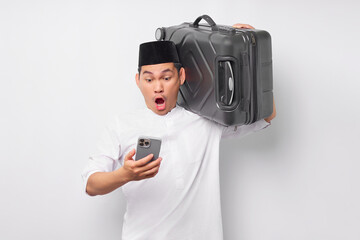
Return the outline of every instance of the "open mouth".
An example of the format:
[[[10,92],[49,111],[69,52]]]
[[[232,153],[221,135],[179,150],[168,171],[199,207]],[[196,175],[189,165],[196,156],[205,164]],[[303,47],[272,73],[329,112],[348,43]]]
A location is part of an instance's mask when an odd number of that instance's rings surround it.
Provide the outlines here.
[[[159,110],[164,110],[165,108],[165,99],[161,97],[157,97],[155,98],[156,108]]]

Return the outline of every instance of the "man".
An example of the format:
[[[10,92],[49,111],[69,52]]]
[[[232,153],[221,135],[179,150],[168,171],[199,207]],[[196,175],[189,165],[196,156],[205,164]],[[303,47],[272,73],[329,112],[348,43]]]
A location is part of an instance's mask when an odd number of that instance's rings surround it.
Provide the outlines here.
[[[220,198],[219,171],[219,143],[221,138],[230,137],[240,137],[268,126],[270,121],[275,117],[276,111],[268,118],[249,125],[241,126],[236,129],[223,126],[192,113],[176,105],[177,96],[180,86],[185,82],[185,70],[179,66],[179,60],[174,43],[166,41],[144,43],[140,45],[139,60],[139,71],[134,78],[144,98],[147,108],[117,117],[107,130],[99,147],[98,153],[91,156],[88,166],[84,170],[83,175],[86,185],[86,191],[90,196],[106,194],[121,187],[127,201],[127,207],[124,219],[122,240],[159,240],[192,239],[221,240],[223,237]],[[149,136],[163,139],[159,158],[149,163],[152,155],[147,156],[137,161],[133,160],[138,136]],[[250,27],[238,24],[233,27]]]

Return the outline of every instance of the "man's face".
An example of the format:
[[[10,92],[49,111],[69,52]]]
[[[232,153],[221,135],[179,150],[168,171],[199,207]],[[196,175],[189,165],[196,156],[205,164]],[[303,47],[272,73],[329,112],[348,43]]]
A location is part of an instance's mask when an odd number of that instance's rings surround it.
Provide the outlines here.
[[[185,79],[185,73],[184,68],[181,68],[179,74],[173,63],[160,63],[162,64],[149,65],[145,65],[141,67],[141,72],[135,76],[137,84],[144,97],[147,107],[155,113],[159,115],[164,115],[173,109],[176,105],[177,97],[180,86],[184,83]]]

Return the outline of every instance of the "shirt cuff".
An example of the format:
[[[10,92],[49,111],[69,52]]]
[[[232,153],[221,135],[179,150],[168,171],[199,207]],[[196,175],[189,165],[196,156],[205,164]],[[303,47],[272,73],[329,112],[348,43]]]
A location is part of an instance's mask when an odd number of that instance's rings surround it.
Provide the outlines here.
[[[262,119],[260,120],[256,123],[257,125],[257,129],[260,130],[266,128],[271,125],[271,121],[270,123],[266,121],[264,120],[266,119]]]

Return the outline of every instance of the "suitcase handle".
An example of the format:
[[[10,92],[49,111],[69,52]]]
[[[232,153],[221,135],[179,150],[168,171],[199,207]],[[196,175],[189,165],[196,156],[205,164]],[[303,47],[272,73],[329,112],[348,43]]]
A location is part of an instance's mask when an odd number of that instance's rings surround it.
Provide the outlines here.
[[[199,22],[203,19],[209,24],[213,31],[218,31],[218,27],[214,21],[210,16],[206,15],[201,15],[203,16],[199,16],[192,24],[190,24],[191,27],[198,28],[199,24]]]
[[[224,60],[219,60],[217,63],[217,76],[216,87],[217,100],[218,104],[222,106],[222,107],[227,106],[231,106],[233,102],[234,98],[234,93],[235,89],[234,84],[234,75],[233,70],[231,65],[231,61],[227,60],[223,61]]]

